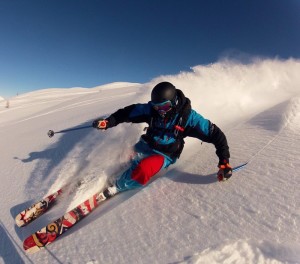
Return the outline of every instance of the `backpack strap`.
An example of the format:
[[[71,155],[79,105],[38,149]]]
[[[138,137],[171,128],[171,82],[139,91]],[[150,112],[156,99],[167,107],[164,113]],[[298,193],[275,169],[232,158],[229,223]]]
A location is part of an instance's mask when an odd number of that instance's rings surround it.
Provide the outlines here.
[[[174,153],[171,154],[171,157],[175,158],[179,158],[183,150],[185,142],[184,139],[184,134],[189,116],[191,112],[191,104],[189,99],[187,97],[184,105],[180,110],[177,124],[174,127],[174,135],[175,135],[178,148],[177,149]]]
[[[180,109],[179,114],[178,121],[176,125],[174,127],[174,133],[177,139],[178,138],[182,138],[183,140],[185,128],[191,111],[191,103],[189,99],[187,98],[184,106]]]

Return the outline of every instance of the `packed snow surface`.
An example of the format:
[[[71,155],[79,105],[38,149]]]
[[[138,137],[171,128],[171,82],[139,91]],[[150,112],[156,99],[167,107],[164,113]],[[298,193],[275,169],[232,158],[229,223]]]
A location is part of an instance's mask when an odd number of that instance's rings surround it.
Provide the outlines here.
[[[128,83],[115,83],[93,88],[47,89],[24,94],[10,99],[10,107],[6,108],[5,101],[0,102],[1,192],[0,215],[0,263],[152,263],[248,263],[300,263],[300,182],[299,178],[300,156],[300,61],[292,59],[283,61],[263,59],[244,64],[234,61],[221,61],[211,65],[194,67],[192,71],[170,76],[160,76],[146,84]],[[163,80],[171,81],[190,98],[194,109],[223,129],[228,139],[231,153],[231,165],[236,166],[249,161],[245,168],[235,173],[229,181],[220,184],[216,179],[217,159],[213,145],[202,143],[196,139],[187,139],[184,151],[178,162],[164,172],[147,186],[137,190],[122,193],[101,205],[89,216],[44,250],[27,256],[22,249],[22,241],[27,237],[98,191],[127,168],[132,152],[132,147],[142,133],[146,124],[123,124],[103,132],[90,128],[55,134],[53,138],[46,136],[49,129],[56,131],[90,125],[95,118],[107,116],[118,109],[130,104],[149,101],[152,86]],[[47,213],[26,227],[18,228],[13,221],[16,214],[38,200],[67,183],[73,188],[79,180],[82,184],[72,192],[61,197],[59,202]]]

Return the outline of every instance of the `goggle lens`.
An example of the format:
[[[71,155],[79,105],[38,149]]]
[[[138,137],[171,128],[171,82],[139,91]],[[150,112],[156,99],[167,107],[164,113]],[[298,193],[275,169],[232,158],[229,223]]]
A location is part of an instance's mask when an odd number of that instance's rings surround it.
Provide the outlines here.
[[[172,108],[172,102],[170,101],[164,101],[166,102],[155,104],[156,103],[152,103],[154,109],[160,113],[161,114],[163,114],[171,110]]]

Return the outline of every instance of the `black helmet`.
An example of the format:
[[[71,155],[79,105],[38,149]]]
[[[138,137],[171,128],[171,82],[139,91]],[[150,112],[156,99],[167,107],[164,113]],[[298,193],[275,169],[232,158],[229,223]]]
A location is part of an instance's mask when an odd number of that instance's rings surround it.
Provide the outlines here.
[[[174,85],[168,82],[161,82],[154,87],[151,94],[151,101],[154,103],[161,103],[170,100],[174,105],[175,103],[177,93]]]

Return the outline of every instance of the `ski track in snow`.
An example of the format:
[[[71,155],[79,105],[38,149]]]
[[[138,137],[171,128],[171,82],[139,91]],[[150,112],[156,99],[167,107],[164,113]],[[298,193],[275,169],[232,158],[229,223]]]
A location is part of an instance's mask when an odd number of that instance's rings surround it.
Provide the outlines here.
[[[92,89],[56,89],[44,90],[22,95],[11,100],[9,109],[5,109],[5,101],[0,102],[0,145],[3,150],[1,165],[2,169],[0,190],[3,197],[0,207],[1,214],[0,231],[0,263],[86,263],[90,264],[111,263],[182,263],[293,264],[300,263],[300,185],[297,170],[300,166],[299,152],[300,146],[300,103],[299,82],[294,73],[299,71],[299,62],[263,61],[259,64],[245,65],[218,64],[205,68],[196,68],[194,73],[175,76],[160,77],[146,85],[118,83]],[[104,132],[89,129],[54,135],[50,140],[46,134],[49,129],[60,130],[90,124],[93,119],[110,113],[133,102],[148,102],[152,85],[165,78],[173,82],[191,97],[194,108],[202,114],[203,105],[210,119],[224,129],[230,145],[232,167],[248,161],[248,165],[225,183],[218,183],[215,176],[217,160],[213,146],[190,138],[186,140],[186,147],[179,161],[144,188],[120,194],[102,205],[89,216],[44,250],[33,255],[25,255],[22,249],[22,240],[48,223],[104,187],[108,181],[116,177],[127,168],[132,151],[132,146],[138,139],[145,125],[123,124]],[[14,217],[20,210],[69,183],[69,189],[59,198],[60,202],[46,214],[28,226],[20,229],[14,225]],[[231,109],[230,116],[226,113],[220,119],[220,113],[215,113],[215,106],[222,107],[219,100],[213,101],[217,93],[216,80],[210,76],[217,75],[220,80],[218,85],[227,87],[227,95],[231,99],[223,102],[223,106]],[[260,80],[245,97],[235,87],[252,88],[248,82]],[[196,87],[201,87],[200,81],[211,87],[212,91],[200,94]],[[203,96],[211,102],[212,110],[207,102],[203,102]],[[81,186],[74,187],[80,180]],[[285,66],[293,67],[285,71]]]

